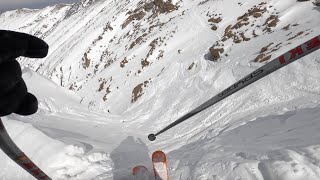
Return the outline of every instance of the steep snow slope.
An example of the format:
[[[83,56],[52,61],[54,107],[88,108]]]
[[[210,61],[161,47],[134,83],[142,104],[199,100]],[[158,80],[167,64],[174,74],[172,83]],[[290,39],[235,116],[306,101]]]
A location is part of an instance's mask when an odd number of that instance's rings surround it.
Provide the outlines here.
[[[39,87],[37,79],[31,78],[28,82],[30,88],[41,98],[41,110],[35,115],[27,118],[14,116],[9,118],[31,123],[49,137],[41,142],[57,141],[78,146],[84,152],[80,157],[89,156],[93,153],[110,156],[112,163],[106,158],[102,158],[106,166],[93,166],[100,171],[89,176],[85,173],[75,173],[68,169],[79,166],[69,163],[63,171],[48,167],[48,174],[58,178],[98,179],[98,177],[120,179],[129,179],[131,167],[135,164],[149,164],[148,154],[157,149],[163,149],[169,155],[170,176],[175,179],[319,179],[319,143],[318,139],[320,95],[320,65],[319,52],[314,53],[263,79],[203,112],[162,135],[153,143],[147,142],[146,135],[159,129],[186,113],[266,62],[293,47],[319,34],[320,19],[318,18],[320,10],[310,2],[282,1],[278,0],[258,1],[248,0],[240,2],[230,1],[190,1],[164,2],[159,0],[153,1],[90,1],[86,0],[73,5],[58,5],[39,10],[18,10],[0,14],[0,28],[29,32],[45,39],[51,45],[48,57],[42,60],[21,59],[20,62],[43,75],[57,84],[75,92],[75,95],[45,91],[43,87]],[[39,155],[40,160],[48,162],[48,157]],[[2,175],[6,179],[15,175]],[[10,125],[11,121],[5,121]]]
[[[38,113],[34,116],[24,117],[12,115],[2,118],[9,134],[18,145],[28,156],[54,179],[112,179],[112,170],[113,164],[110,155],[98,150],[98,148],[93,152],[88,153],[93,147],[89,143],[91,138],[96,139],[92,134],[85,132],[90,131],[97,135],[100,128],[95,128],[99,124],[104,125],[98,122],[103,115],[94,113],[93,111],[88,112],[87,108],[79,106],[79,97],[70,92],[68,92],[52,82],[50,80],[40,76],[28,68],[23,68],[23,77],[28,84],[29,90],[37,96],[40,102]],[[13,162],[1,151],[0,156],[2,160],[0,166],[2,170],[0,175],[1,179],[19,180],[20,179],[35,179]],[[88,113],[90,113],[90,121],[88,122]],[[82,133],[76,133],[78,129]],[[90,124],[95,120],[95,124]],[[95,144],[98,145],[98,140]],[[25,123],[18,121],[25,121]]]

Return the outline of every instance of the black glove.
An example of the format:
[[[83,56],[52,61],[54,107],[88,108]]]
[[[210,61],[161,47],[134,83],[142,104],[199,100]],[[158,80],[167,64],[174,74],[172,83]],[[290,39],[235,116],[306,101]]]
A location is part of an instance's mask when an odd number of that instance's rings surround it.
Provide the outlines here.
[[[0,116],[10,115],[8,114],[14,113],[22,115],[30,115],[36,112],[38,108],[38,102],[35,96],[29,93],[28,93],[26,85],[22,78],[22,74],[21,69],[19,63],[15,59],[20,56],[28,57],[33,58],[42,58],[46,56],[48,52],[48,45],[43,41],[33,36],[27,34],[8,31],[0,30]]]

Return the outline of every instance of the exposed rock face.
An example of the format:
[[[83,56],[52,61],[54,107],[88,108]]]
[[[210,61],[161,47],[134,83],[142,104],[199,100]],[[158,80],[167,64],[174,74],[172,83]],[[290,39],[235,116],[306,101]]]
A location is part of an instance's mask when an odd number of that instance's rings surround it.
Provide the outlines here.
[[[222,18],[221,17],[217,17],[217,14],[216,16],[209,19],[208,18],[208,22],[210,22],[212,27],[210,28],[215,31],[218,29],[217,23],[218,25],[222,20]]]
[[[139,11],[135,13],[130,15],[127,19],[122,25],[122,28],[124,28],[130,23],[134,20],[140,20],[145,16],[145,12],[137,10]]]
[[[120,67],[124,68],[125,66],[128,62],[127,58],[126,58],[120,62]]]
[[[144,18],[148,12],[152,12],[155,16],[158,14],[169,13],[178,9],[177,5],[171,4],[171,1],[167,1],[165,2],[162,0],[153,0],[150,2],[142,2],[141,0],[139,7],[132,12],[130,11],[127,13],[130,14],[130,15],[122,25],[122,28],[124,28],[134,20],[136,20],[138,21]]]
[[[214,60],[218,60],[221,56],[219,55],[221,54],[225,51],[224,50],[223,48],[210,48],[210,52]]]
[[[56,83],[80,95],[83,99],[82,103],[88,105],[90,104],[102,109],[112,103],[116,103],[120,97],[124,102],[120,107],[116,107],[120,112],[134,103],[140,98],[143,102],[146,92],[153,91],[150,87],[151,81],[144,83],[145,80],[153,79],[157,81],[161,80],[163,75],[168,77],[169,69],[178,61],[188,75],[196,73],[201,65],[187,53],[194,55],[198,52],[204,52],[204,58],[215,61],[230,59],[231,63],[235,58],[234,53],[239,48],[259,42],[255,52],[243,52],[243,55],[249,55],[251,61],[266,62],[271,59],[274,52],[314,32],[302,28],[305,22],[293,20],[285,24],[279,21],[282,12],[277,10],[272,3],[253,3],[246,4],[230,1],[225,4],[233,4],[234,9],[238,7],[242,11],[232,12],[212,7],[216,2],[212,0],[189,1],[175,0],[131,0],[119,1],[83,0],[73,5],[58,5],[38,10],[30,10],[24,9],[6,13],[0,14],[0,24],[5,23],[4,27],[15,28],[28,33],[33,34],[46,40],[50,43],[50,52],[47,58],[39,60],[29,59],[20,63],[42,74]],[[279,42],[267,41],[261,36],[268,35],[273,38],[272,33],[279,34],[283,33],[285,41]],[[216,38],[213,42],[207,39],[209,37]],[[230,12],[234,16],[226,16]],[[88,95],[89,91],[94,93]]]
[[[143,94],[143,92],[144,94],[143,89],[147,87],[147,86],[150,82],[149,81],[145,81],[145,82],[138,85],[133,89],[132,94],[132,98],[131,102],[133,103],[137,101]]]
[[[85,53],[83,59],[83,68],[86,69],[90,66],[90,62],[91,62],[90,58],[89,58],[87,53]]]
[[[253,39],[259,36],[258,32],[265,34],[268,33],[272,33],[272,30],[275,29],[280,21],[276,11],[272,11],[268,10],[273,6],[267,6],[267,3],[263,2],[257,5],[256,5],[251,8],[245,13],[237,18],[237,21],[227,26],[224,31],[224,35],[222,36],[221,40],[217,41],[209,50],[212,56],[213,60],[218,60],[224,55],[228,55],[224,47],[226,43],[230,43],[231,40],[235,44],[240,44]],[[255,61],[260,62],[265,61],[269,59],[269,55],[264,55],[260,54]],[[220,19],[212,18],[208,20],[211,22],[220,22]],[[218,28],[212,27],[214,30]],[[290,27],[285,27],[286,29]],[[261,61],[261,57],[263,60]]]
[[[156,11],[160,13],[168,13],[178,9],[178,7],[172,4],[171,5],[171,1],[164,2],[163,0],[154,0],[154,1],[150,3],[153,3],[156,7]],[[150,8],[151,5],[146,4],[146,6],[149,6]]]
[[[91,5],[97,1],[100,1],[98,0],[82,0],[78,2],[72,5],[72,6],[66,14],[65,18],[67,18],[78,12],[82,9],[86,8],[86,7]]]
[[[222,20],[222,18],[220,17],[217,18],[213,17],[214,18],[211,18],[207,21],[209,22],[216,23],[220,23]]]
[[[187,70],[192,70],[194,67],[195,63],[193,62],[188,68]]]

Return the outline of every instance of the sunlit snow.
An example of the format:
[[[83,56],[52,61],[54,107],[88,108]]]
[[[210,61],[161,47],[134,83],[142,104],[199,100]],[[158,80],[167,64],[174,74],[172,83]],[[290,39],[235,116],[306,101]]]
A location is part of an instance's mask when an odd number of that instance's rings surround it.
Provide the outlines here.
[[[141,7],[138,0],[124,1],[86,1],[73,5],[57,5],[38,10],[25,9],[6,12],[0,15],[0,28],[30,33],[46,40],[50,46],[49,56],[44,59],[19,59],[23,67],[23,76],[30,92],[34,93],[40,101],[39,110],[36,114],[26,117],[12,115],[2,118],[10,135],[20,148],[45,172],[54,179],[105,179],[124,180],[131,179],[131,169],[137,165],[144,165],[152,172],[150,156],[154,150],[162,150],[167,154],[170,179],[176,180],[320,180],[320,51],[313,53],[262,79],[157,137],[157,141],[149,142],[146,135],[156,132],[264,64],[252,61],[261,53],[262,48],[270,45],[268,51],[272,59],[294,47],[320,34],[320,8],[313,5],[311,1],[301,2],[294,0],[245,0],[240,2],[223,0],[183,1],[170,1],[179,8],[171,12],[159,13],[153,18],[151,10],[141,19],[135,19],[124,28],[123,24],[129,16],[129,12]],[[262,2],[267,11],[256,18],[250,17],[244,25],[237,29],[251,40],[234,43],[233,38],[222,42],[227,26],[237,24],[239,17]],[[34,179],[0,151],[0,179],[13,180]],[[209,49],[218,41],[224,50],[219,61],[212,61]],[[133,103],[132,99],[133,89],[141,83],[143,87],[142,95]],[[215,31],[211,29],[213,25],[208,21],[211,17],[222,17]],[[263,29],[269,21],[280,20],[269,32]],[[159,38],[152,53],[147,57],[152,47],[152,42]],[[121,68],[121,63],[125,58],[129,61]],[[143,61],[147,58],[150,63],[146,66]]]

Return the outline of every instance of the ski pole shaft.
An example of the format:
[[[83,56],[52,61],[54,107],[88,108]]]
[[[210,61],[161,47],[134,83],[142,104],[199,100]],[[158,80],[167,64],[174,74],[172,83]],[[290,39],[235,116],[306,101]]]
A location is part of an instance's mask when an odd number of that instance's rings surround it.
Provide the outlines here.
[[[220,101],[238,91],[256,81],[281,68],[319,49],[320,47],[320,35],[319,35],[304,43],[296,47],[276,58],[261,67],[229,87],[199,106],[185,115],[178,119],[161,130],[155,134],[149,134],[148,139],[153,142],[157,136],[175,126],[179,124],[189,118],[195,115]]]
[[[40,180],[51,180],[51,178],[49,177],[38,167],[19,149],[10,137],[7,132],[2,122],[1,117],[0,119],[0,147],[7,156],[8,156],[16,163],[37,179]]]

